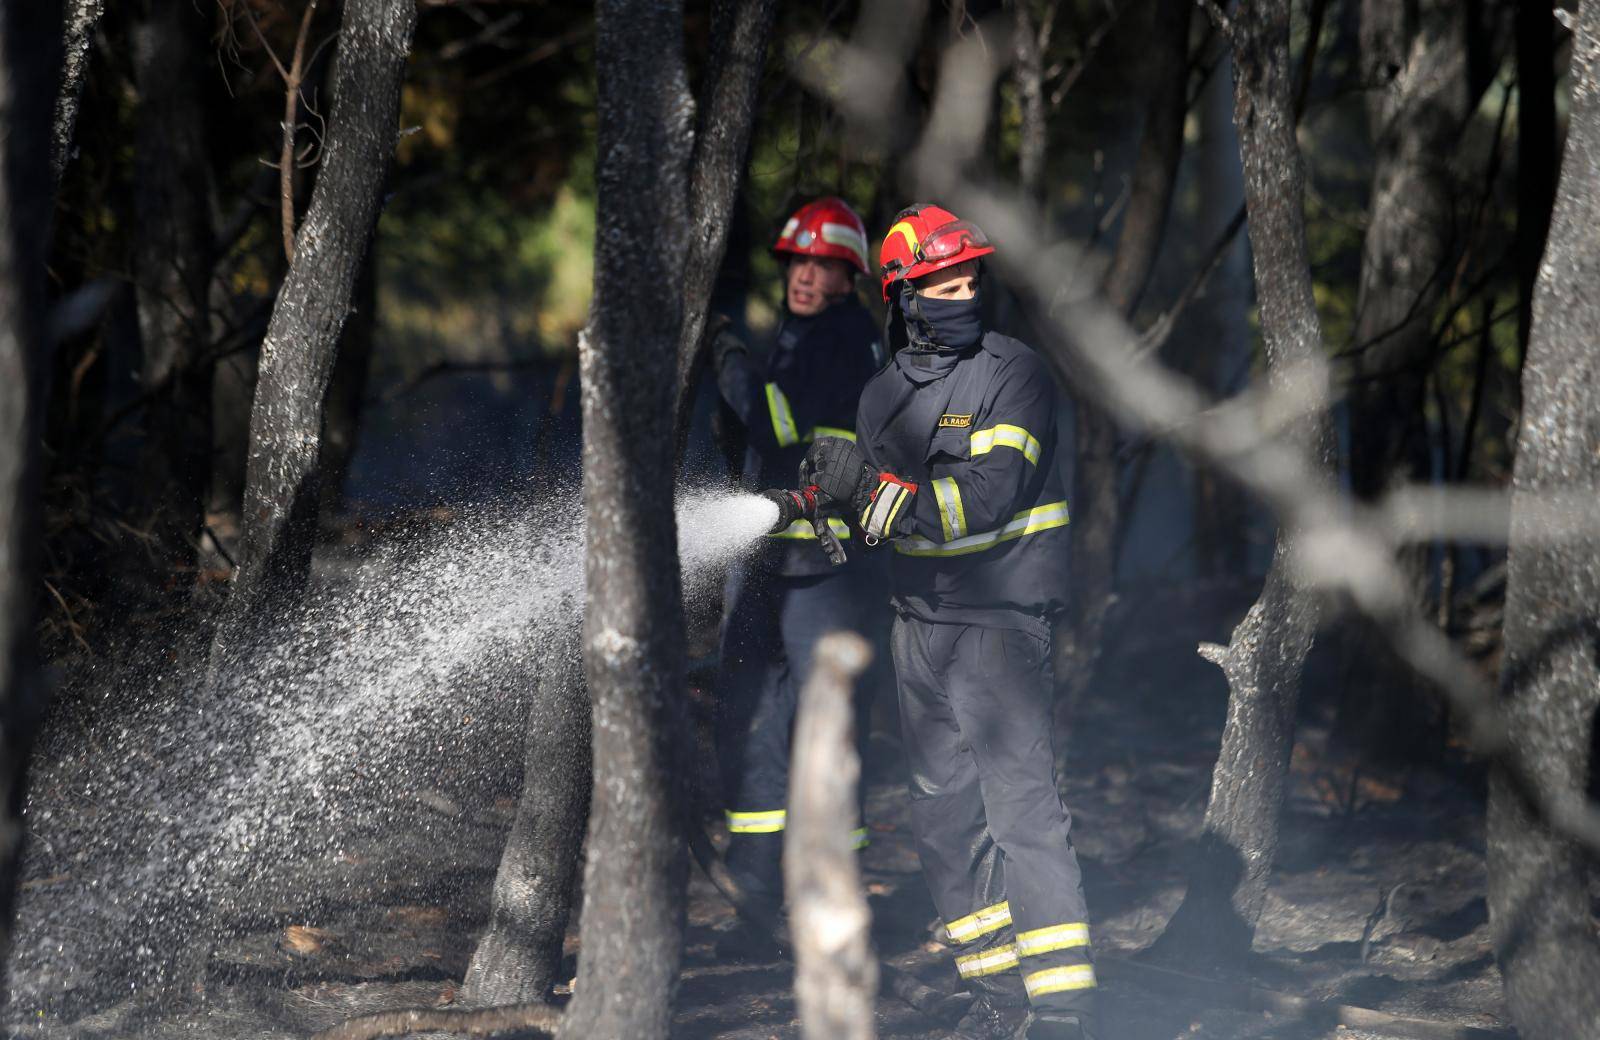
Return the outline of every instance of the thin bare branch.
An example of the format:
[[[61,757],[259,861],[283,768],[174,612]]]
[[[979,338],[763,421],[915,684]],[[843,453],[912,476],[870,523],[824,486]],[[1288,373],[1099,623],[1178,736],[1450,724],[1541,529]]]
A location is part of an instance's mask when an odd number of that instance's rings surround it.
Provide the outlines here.
[[[292,263],[294,256],[295,218],[294,189],[294,175],[296,168],[295,143],[301,83],[305,67],[305,49],[311,22],[319,0],[308,0],[301,19],[290,66],[286,71],[274,54],[273,59],[284,79],[285,95],[285,109],[282,127],[282,143],[279,162],[281,220],[285,259]]]

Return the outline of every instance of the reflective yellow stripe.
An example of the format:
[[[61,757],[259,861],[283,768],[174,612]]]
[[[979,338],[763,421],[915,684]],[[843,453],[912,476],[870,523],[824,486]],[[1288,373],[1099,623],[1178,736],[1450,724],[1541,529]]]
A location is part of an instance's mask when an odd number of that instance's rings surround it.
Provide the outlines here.
[[[1040,442],[1023,428],[1008,424],[999,424],[993,427],[973,432],[970,439],[970,456],[976,456],[988,453],[996,446],[1004,446],[1013,448],[1021,452],[1029,462],[1037,465],[1042,453]]]
[[[852,442],[858,441],[856,435],[853,430],[824,426],[817,426],[811,432],[810,441],[826,436],[843,438]]]
[[[963,943],[1010,924],[1011,918],[1008,902],[1002,902],[980,910],[946,925],[948,936],[952,942]]]
[[[953,557],[986,550],[1003,542],[1067,525],[1069,521],[1067,503],[1060,501],[1020,512],[1013,519],[1000,529],[967,536],[942,543],[915,537],[905,538],[895,543],[895,550],[902,554],[920,557]]]
[[[786,810],[774,810],[757,812],[742,812],[726,811],[730,833],[775,833],[785,829],[786,821]]]
[[[865,848],[870,844],[870,837],[867,827],[860,827],[851,832],[852,849],[857,850]]]
[[[972,978],[990,975],[1005,971],[1017,966],[1019,962],[1018,955],[1013,945],[1008,944],[956,958],[956,965],[961,978]]]
[[[1093,967],[1089,965],[1071,965],[1052,968],[1029,974],[1023,978],[1029,999],[1058,992],[1091,988],[1097,986]]]
[[[954,477],[938,478],[932,482],[940,512],[941,525],[946,542],[962,537],[967,534],[966,525],[959,488]]]
[[[810,521],[802,520],[795,520],[789,527],[782,531],[768,535],[768,537],[781,539],[816,540],[816,535],[814,529]],[[835,535],[841,539],[850,537],[850,527],[841,519],[830,517],[828,521],[830,528]]]
[[[903,486],[897,484],[892,485],[897,496],[886,522],[883,526],[883,533],[886,537],[892,532],[894,523],[905,502],[912,497],[911,492]]]
[[[765,388],[766,396],[777,445],[786,446],[798,444],[800,439],[789,403],[785,395],[776,383],[766,383]]]
[[[1071,948],[1089,946],[1089,929],[1086,923],[1070,923],[1022,932],[1016,936],[1016,948],[1019,955],[1025,957]]]
[[[908,247],[908,251],[914,255],[919,244],[918,239],[915,231],[910,223],[902,220],[891,227],[885,237],[886,239],[897,233],[901,234]]]

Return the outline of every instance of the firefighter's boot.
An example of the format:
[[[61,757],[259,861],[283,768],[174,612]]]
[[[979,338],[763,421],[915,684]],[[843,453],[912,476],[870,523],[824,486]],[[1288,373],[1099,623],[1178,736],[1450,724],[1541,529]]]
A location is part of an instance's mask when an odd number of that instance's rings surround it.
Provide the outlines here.
[[[1028,1008],[1025,998],[980,990],[950,1034],[951,1040],[1016,1040],[1019,1027],[1027,1016]]]

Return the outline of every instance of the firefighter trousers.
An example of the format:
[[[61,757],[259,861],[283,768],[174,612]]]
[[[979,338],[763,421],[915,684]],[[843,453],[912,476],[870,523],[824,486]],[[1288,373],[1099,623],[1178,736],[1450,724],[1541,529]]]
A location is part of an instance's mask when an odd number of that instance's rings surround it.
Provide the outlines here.
[[[1036,1006],[1094,1013],[1095,978],[1090,955],[1087,911],[1080,868],[1071,840],[1071,820],[1057,789],[1051,721],[1053,674],[1048,629],[1040,622],[1036,631],[927,621],[902,614],[895,623],[892,640],[904,744],[910,773],[911,820],[925,878],[956,954],[956,968],[968,985],[1006,999],[1026,998]]]
[[[717,689],[716,743],[730,835],[727,864],[736,879],[754,897],[776,905],[782,902],[781,850],[787,821],[790,743],[799,693],[808,675],[814,647],[825,633],[842,630],[856,631],[870,640],[888,611],[887,603],[865,586],[856,568],[822,576],[789,577],[773,573],[758,561],[734,568],[728,580]],[[857,688],[857,746],[865,740],[871,687],[870,671]],[[851,822],[859,848],[867,842],[861,818]]]

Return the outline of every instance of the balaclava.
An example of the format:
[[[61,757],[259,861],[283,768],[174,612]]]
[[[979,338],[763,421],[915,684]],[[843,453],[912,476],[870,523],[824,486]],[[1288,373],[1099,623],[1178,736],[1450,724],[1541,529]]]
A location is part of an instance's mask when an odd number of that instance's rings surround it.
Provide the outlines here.
[[[909,282],[902,282],[898,300],[908,347],[895,355],[895,361],[903,373],[919,385],[942,377],[951,372],[963,354],[982,340],[983,330],[980,312],[981,297],[977,292],[970,300],[945,300],[919,296]]]

